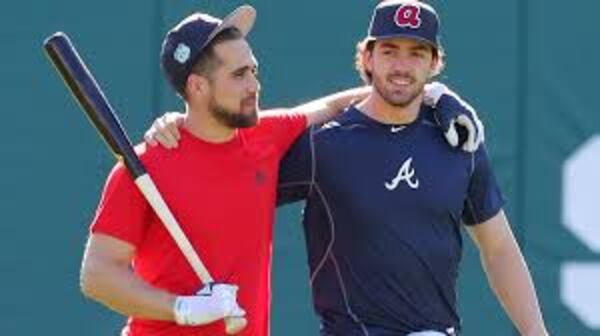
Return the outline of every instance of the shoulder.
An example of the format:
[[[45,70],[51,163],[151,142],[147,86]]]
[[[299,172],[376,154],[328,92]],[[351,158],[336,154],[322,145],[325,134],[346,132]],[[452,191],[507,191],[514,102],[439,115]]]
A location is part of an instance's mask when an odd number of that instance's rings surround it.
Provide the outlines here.
[[[184,143],[187,139],[182,138],[177,149],[167,149],[161,145],[151,146],[145,143],[137,144],[134,148],[135,152],[147,171],[155,174],[163,170],[169,170],[169,168],[181,160],[177,158],[186,157],[186,152],[190,151]]]
[[[307,120],[305,115],[301,113],[296,112],[290,109],[272,109],[259,112],[259,120],[256,128],[260,129],[279,126],[297,124],[303,124],[305,128]]]
[[[306,116],[288,109],[280,109],[278,110],[269,110],[260,113],[258,123],[255,127],[242,130],[242,135],[250,142],[270,144],[276,147],[280,153],[285,152],[293,142],[307,128],[307,121]]]
[[[139,157],[143,164],[149,164],[153,162],[157,161],[164,157],[169,150],[160,145],[151,146],[143,142],[134,146],[134,149],[138,157]]]
[[[134,146],[134,150],[136,154],[142,163],[146,166],[152,162],[158,161],[159,151],[160,153],[159,146],[153,147],[149,146],[144,143],[142,143]],[[119,159],[115,164],[111,170],[108,176],[108,183],[121,183],[126,182],[130,180],[133,181],[130,174],[128,172],[123,160]]]
[[[368,129],[369,125],[361,115],[361,113],[354,106],[350,106],[342,113],[337,116],[333,119],[320,125],[311,126],[311,134],[318,136],[334,135],[359,132],[359,131]]]
[[[441,132],[443,131],[437,119],[436,113],[434,108],[423,104],[421,107],[420,114],[418,119],[418,123],[422,126],[429,128],[437,132]]]

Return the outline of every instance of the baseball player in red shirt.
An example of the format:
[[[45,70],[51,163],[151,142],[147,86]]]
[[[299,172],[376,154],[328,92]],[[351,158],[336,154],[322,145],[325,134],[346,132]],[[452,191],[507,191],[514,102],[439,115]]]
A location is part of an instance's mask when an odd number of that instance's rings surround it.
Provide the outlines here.
[[[137,146],[138,154],[180,223],[184,232],[218,283],[203,286],[170,236],[141,194],[122,164],[117,164],[109,176],[91,227],[91,232],[84,256],[81,279],[84,294],[129,317],[122,335],[224,335],[223,317],[245,316],[249,322],[240,335],[268,335],[269,323],[271,251],[276,187],[279,161],[290,145],[308,125],[326,120],[365,90],[352,90],[325,98],[294,109],[257,113],[260,85],[257,76],[258,64],[245,37],[255,21],[255,10],[249,6],[242,6],[222,20],[202,13],[196,13],[186,18],[168,32],[164,40],[161,55],[161,65],[169,82],[187,104],[178,151],[170,151],[162,147]]]

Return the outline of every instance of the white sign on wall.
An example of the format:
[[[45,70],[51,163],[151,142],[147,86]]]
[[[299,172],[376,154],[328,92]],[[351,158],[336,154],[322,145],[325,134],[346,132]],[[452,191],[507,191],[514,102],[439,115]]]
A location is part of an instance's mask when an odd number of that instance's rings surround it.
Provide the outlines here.
[[[581,145],[565,162],[563,167],[562,196],[562,223],[586,246],[593,252],[600,254],[600,135],[596,135]],[[561,301],[588,327],[594,329],[600,329],[600,262],[571,261],[561,264]]]

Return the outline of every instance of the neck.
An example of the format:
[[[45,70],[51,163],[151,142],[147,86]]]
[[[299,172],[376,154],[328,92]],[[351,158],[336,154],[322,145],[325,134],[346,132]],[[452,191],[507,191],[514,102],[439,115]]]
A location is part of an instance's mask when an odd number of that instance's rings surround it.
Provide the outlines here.
[[[194,107],[186,104],[186,113],[184,123],[184,128],[194,136],[208,142],[215,143],[222,143],[230,141],[235,135],[236,129],[228,127],[224,125],[213,117],[212,113],[208,109],[207,107]]]
[[[409,104],[405,106],[395,106],[390,104],[382,98],[376,90],[373,90],[371,94],[363,101],[357,105],[358,109],[371,118],[383,124],[409,124],[417,119],[423,99],[422,94],[416,98]]]

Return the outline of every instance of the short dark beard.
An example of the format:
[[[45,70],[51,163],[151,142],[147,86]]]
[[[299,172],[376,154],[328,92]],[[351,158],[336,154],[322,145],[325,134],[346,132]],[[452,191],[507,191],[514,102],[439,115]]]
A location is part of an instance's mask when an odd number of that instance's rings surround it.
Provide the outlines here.
[[[399,107],[403,108],[409,106],[420,95],[422,91],[421,92],[417,91],[411,96],[406,99],[401,101],[395,100],[389,96],[384,88],[383,84],[380,88],[379,82],[373,78],[372,84],[374,89],[384,101],[390,105],[395,107]]]
[[[236,113],[218,104],[213,98],[210,103],[209,107],[213,116],[224,125],[231,128],[246,128],[254,126],[257,124],[258,118],[256,113],[250,114],[249,115],[240,113]]]

